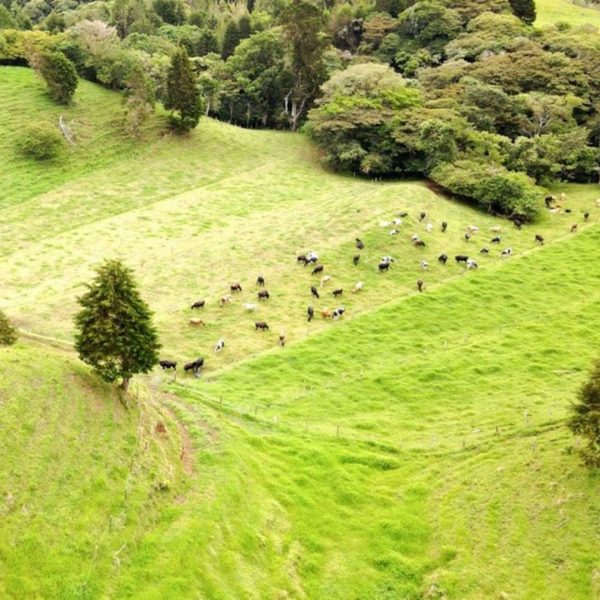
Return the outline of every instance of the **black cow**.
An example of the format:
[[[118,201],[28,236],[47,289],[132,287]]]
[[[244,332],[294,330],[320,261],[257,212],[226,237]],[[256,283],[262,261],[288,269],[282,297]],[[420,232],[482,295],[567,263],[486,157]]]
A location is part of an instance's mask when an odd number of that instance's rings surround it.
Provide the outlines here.
[[[353,256],[353,262],[354,266],[357,266],[359,264],[360,258],[360,254]]]
[[[455,261],[458,263],[462,262],[466,263],[469,257],[465,255],[456,255],[455,257]]]
[[[584,215],[584,220],[587,221],[588,221],[589,217],[590,217],[590,213],[589,212],[585,212]]]
[[[485,247],[484,247],[480,249],[480,254],[485,255],[487,255],[489,252],[489,248]]]
[[[426,217],[427,216],[425,212],[420,212],[419,217],[419,221],[423,221]]]
[[[401,211],[403,212],[398,213],[398,215],[400,218],[404,218],[408,216],[408,212],[406,211]]]
[[[447,222],[443,221],[441,224],[441,229],[442,233],[446,231],[448,226]]]
[[[324,267],[323,265],[319,265],[315,267],[314,268],[312,271],[312,275],[315,275],[324,271]]]
[[[499,244],[501,241],[501,237],[497,236],[494,236],[490,241],[490,243],[495,244]]]
[[[184,371],[186,372],[193,371],[196,376],[198,376],[203,366],[204,362],[204,358],[199,358],[191,362],[184,365]]]
[[[343,290],[342,288],[338,288],[334,290],[333,289],[332,293],[334,297],[337,297],[342,295],[343,294]]]
[[[468,242],[471,238],[471,237],[470,233],[466,232],[464,235],[464,240]]]
[[[305,264],[304,265],[305,267],[307,263],[308,265],[308,260],[306,256],[307,255],[298,255],[297,258],[297,262],[301,262]]]
[[[544,245],[544,238],[542,235],[538,234],[536,234],[535,237],[535,242],[539,243],[540,245]]]
[[[566,208],[565,211],[565,213],[569,214],[570,213],[573,211],[569,208]]]
[[[177,362],[176,361],[166,360],[160,360],[159,363],[160,367],[164,370],[173,369],[175,372],[177,364]]]
[[[311,291],[312,296],[313,296],[318,299],[320,298],[319,293],[317,289],[313,284],[310,289]]]
[[[390,267],[390,262],[384,261],[385,262],[380,262],[378,266],[379,272],[381,272],[388,271]]]
[[[267,323],[265,322],[256,322],[255,325],[255,330],[258,331],[258,330],[265,331],[269,330],[269,327]]]
[[[242,288],[240,284],[241,283],[235,283],[231,284],[230,287],[231,292],[242,292]]]
[[[258,286],[263,287],[265,286],[265,281],[264,277],[259,275],[256,282]]]
[[[446,264],[448,257],[446,253],[442,254],[438,257],[438,262],[440,262],[442,264]]]
[[[266,300],[270,298],[270,294],[269,294],[268,290],[260,290],[257,295],[259,300]]]
[[[417,288],[419,292],[421,292],[423,291],[424,281],[419,279],[418,281],[417,279]]]
[[[307,308],[307,319],[309,323],[313,318],[314,316],[314,309],[313,307],[309,305]]]
[[[355,246],[360,250],[364,249],[364,243],[358,238],[356,238],[355,241]]]
[[[519,218],[516,218],[513,220],[515,228],[521,230],[523,223]]]
[[[550,209],[555,201],[555,200],[554,196],[550,195],[548,196],[546,196],[544,200],[545,202],[546,207]]]
[[[203,308],[205,305],[205,300],[198,300],[191,305],[191,309],[196,309]]]
[[[425,241],[416,239],[412,242],[414,247],[426,247],[426,245]]]

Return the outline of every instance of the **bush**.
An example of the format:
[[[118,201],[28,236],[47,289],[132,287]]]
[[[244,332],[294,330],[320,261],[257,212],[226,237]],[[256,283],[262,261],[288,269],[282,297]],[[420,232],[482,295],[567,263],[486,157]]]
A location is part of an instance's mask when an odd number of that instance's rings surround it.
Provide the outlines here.
[[[11,345],[15,343],[17,339],[17,334],[15,329],[10,323],[4,313],[0,310],[0,346],[7,346]]]
[[[462,160],[454,163],[442,163],[433,169],[430,176],[433,181],[451,193],[469,200],[473,200],[480,206],[490,212],[510,216],[517,216],[526,220],[533,220],[539,214],[541,207],[541,189],[535,187],[531,179],[522,173],[511,172],[498,165],[482,163],[466,160]]]
[[[17,151],[24,156],[38,160],[47,160],[56,157],[59,153],[64,143],[63,138],[56,128],[47,123],[39,123],[27,127],[17,142]]]
[[[73,64],[65,55],[60,52],[52,52],[48,51],[41,54],[39,58],[39,69],[41,74],[48,86],[51,96],[58,102],[62,104],[69,104],[74,94],[78,84],[77,72]]]

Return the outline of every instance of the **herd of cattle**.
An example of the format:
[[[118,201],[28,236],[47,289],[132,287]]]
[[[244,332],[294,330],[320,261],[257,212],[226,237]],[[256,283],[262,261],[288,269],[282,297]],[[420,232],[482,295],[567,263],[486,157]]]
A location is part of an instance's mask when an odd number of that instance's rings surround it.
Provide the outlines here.
[[[310,271],[312,276],[321,275],[319,288],[313,283],[310,287],[311,297],[320,300],[323,286],[333,278],[329,275],[322,275],[326,267],[319,262],[319,254],[312,250],[296,257],[297,262],[305,267],[314,265]],[[270,296],[264,276],[260,275],[256,279],[257,293],[257,303],[251,302],[242,303],[245,312],[252,313],[258,308],[258,304],[269,300]],[[388,235],[397,235],[404,219],[408,216],[408,212],[402,211],[391,221],[381,221],[379,225],[386,228],[392,226]],[[219,299],[219,305],[222,307],[231,303],[235,294],[242,292],[242,285],[238,282],[230,284],[230,292]],[[478,262],[467,254],[457,254],[453,257],[457,264],[463,264],[469,270],[478,269]],[[196,377],[200,377],[205,358],[198,358],[184,365],[184,371],[193,373]],[[323,319],[340,319],[345,313],[345,307],[339,306],[332,310],[324,308],[319,311]],[[386,273],[396,261],[393,256],[385,255],[379,260],[377,268],[379,273]],[[502,227],[497,225],[489,228],[490,234],[489,245],[500,245],[502,241],[501,235]],[[355,246],[358,251],[352,258],[353,265],[358,266],[361,260],[360,251],[365,250],[365,243],[359,238],[355,238]],[[480,232],[480,228],[474,225],[468,225],[463,234],[464,241],[468,242]],[[416,248],[425,248],[428,244],[414,233],[411,238],[411,244]],[[164,370],[171,369],[175,371],[178,363],[171,360],[160,360],[159,365]],[[267,321],[255,321],[255,331],[270,331]],[[190,307],[194,310],[204,309],[207,300],[201,299],[192,303]],[[505,247],[499,251],[500,257],[507,258],[513,255],[512,247]],[[213,349],[217,354],[225,348],[225,339],[219,339]],[[315,317],[315,310],[312,305],[308,305],[306,311],[308,323]],[[205,322],[200,318],[189,318],[190,326],[204,326]],[[281,347],[285,346],[286,340],[285,331],[279,331],[278,342]],[[448,254],[442,253],[436,258],[440,264],[445,265],[449,259]],[[479,249],[478,254],[484,256],[489,255],[491,251],[489,246],[485,245]],[[424,279],[417,279],[416,284],[417,292],[423,292],[425,285]],[[365,285],[359,280],[352,288],[353,293],[359,293]],[[344,289],[340,287],[332,290],[331,294],[336,298],[343,296]],[[429,266],[428,260],[422,259],[419,264],[421,271],[427,272]],[[544,245],[544,236],[535,233],[534,242],[539,245]],[[448,222],[442,221],[439,228],[442,234],[448,232]],[[523,223],[519,218],[512,219],[515,228],[522,229]],[[425,230],[431,234],[435,228],[432,222],[426,222]],[[421,223],[427,219],[427,212],[421,211],[417,219]],[[545,201],[548,209],[554,209],[549,196]],[[577,232],[577,224],[573,224],[570,229],[571,233]],[[585,211],[583,220],[588,221],[590,213]],[[572,212],[566,208],[565,213]]]

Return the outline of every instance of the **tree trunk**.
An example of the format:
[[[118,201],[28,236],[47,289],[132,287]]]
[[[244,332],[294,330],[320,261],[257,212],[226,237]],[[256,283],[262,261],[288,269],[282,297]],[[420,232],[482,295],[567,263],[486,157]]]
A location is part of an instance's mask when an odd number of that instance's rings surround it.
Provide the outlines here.
[[[128,390],[130,382],[131,379],[128,377],[124,377],[120,386],[120,389],[124,392],[126,393]]]

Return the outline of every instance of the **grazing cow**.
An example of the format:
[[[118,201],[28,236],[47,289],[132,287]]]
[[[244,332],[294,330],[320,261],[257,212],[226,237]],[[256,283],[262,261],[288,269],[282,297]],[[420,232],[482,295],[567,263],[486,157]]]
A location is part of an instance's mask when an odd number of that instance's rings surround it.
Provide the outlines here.
[[[513,221],[515,228],[518,228],[516,229],[521,230],[523,223],[519,218],[515,218]]]
[[[469,257],[465,255],[456,255],[455,257],[455,261],[458,263],[462,262],[466,263],[468,261]]]
[[[260,300],[268,300],[270,297],[268,290],[260,290],[257,295],[259,301]]]
[[[232,302],[233,297],[229,294],[222,296],[219,301],[221,307]]]
[[[248,303],[248,302],[243,304],[243,307],[246,312],[253,312],[257,309],[258,305],[254,303]]]
[[[446,264],[448,257],[446,253],[442,254],[438,257],[438,262],[440,262],[442,264]]]
[[[390,262],[380,262],[378,266],[379,273],[380,272],[388,271],[390,267]]]
[[[320,281],[320,287],[321,287],[326,283],[330,281],[331,281],[332,277],[329,275],[325,275],[327,276],[323,276]]]
[[[313,296],[318,299],[320,298],[319,293],[316,287],[314,285],[310,287],[311,292],[312,296]]]
[[[411,240],[413,243],[419,240],[419,237],[416,233],[411,236]]]
[[[390,236],[398,235],[399,231],[398,229],[392,229],[389,233]]]
[[[417,288],[419,292],[422,292],[423,290],[424,285],[424,281],[420,279],[418,280],[417,281]]]
[[[263,321],[264,322],[255,322],[255,331],[262,330],[260,331],[265,331],[269,330],[269,327],[267,323]]]
[[[485,255],[489,254],[489,248],[485,247],[483,247],[482,249],[481,247],[480,253],[481,255]]]
[[[386,255],[381,258],[381,262],[395,263],[396,262],[394,258],[392,256]]]
[[[479,227],[474,225],[468,225],[466,229],[467,231],[473,234],[473,233],[477,233],[479,231]]]
[[[362,281],[358,281],[354,286],[352,290],[352,293],[356,293],[361,291],[362,290],[364,285]]]
[[[426,247],[426,245],[425,241],[421,240],[415,240],[417,241],[413,241],[413,246],[416,247]]]
[[[214,350],[217,353],[221,352],[224,348],[225,346],[225,342],[223,338],[219,339],[215,345]]]
[[[379,222],[380,227],[384,228],[389,227],[389,226],[391,223],[390,221],[384,220]]]
[[[469,258],[466,263],[467,268],[472,270],[473,269],[477,269],[478,267],[478,266],[477,262],[473,259]]]
[[[569,208],[566,208],[565,211],[565,213],[569,214],[573,211]]]
[[[240,283],[237,282],[230,285],[230,291],[233,293],[238,292],[242,292],[242,288],[240,284]]]
[[[205,322],[202,319],[198,318],[190,318],[189,320],[189,324],[192,326],[201,326],[201,327],[205,326]]]
[[[427,270],[429,266],[429,263],[425,260],[421,260],[420,264],[420,268],[423,270]]]
[[[538,234],[536,234],[535,237],[535,242],[539,243],[540,245],[544,245],[544,238],[542,235]]]
[[[442,233],[446,232],[448,226],[447,222],[443,221],[441,224],[441,231]]]
[[[494,236],[490,241],[490,243],[495,244],[499,244],[501,241],[501,237],[499,236]]]
[[[364,249],[364,243],[358,238],[355,239],[355,244],[356,248],[360,250]]]
[[[196,376],[198,377],[203,366],[204,362],[204,358],[199,358],[194,361],[185,364],[184,367],[185,372],[193,371]]]
[[[547,195],[544,200],[546,208],[551,208],[555,201],[555,197],[551,195]]]
[[[313,264],[317,262],[319,258],[319,256],[316,252],[312,251],[309,251],[306,256],[306,261],[304,267],[308,264]]]
[[[510,247],[503,250],[502,249],[501,256],[503,257],[507,257],[512,255],[512,247],[511,249]]]
[[[398,213],[398,215],[399,217],[404,218],[408,216],[408,212],[406,211],[402,211]]]
[[[584,221],[586,221],[587,222],[590,216],[590,213],[589,212],[585,212],[584,215]]]
[[[402,224],[402,219],[400,218],[394,218],[393,220],[393,224],[398,226]]]
[[[166,360],[161,360],[160,359],[159,364],[162,370],[165,370],[172,369],[176,372],[177,363],[176,361]]]
[[[263,276],[259,275],[257,278],[256,284],[261,287],[264,287],[265,285],[265,280]]]
[[[422,211],[422,212],[419,213],[419,221],[422,222],[426,217],[427,216],[426,213]]]
[[[427,222],[426,228],[427,232],[432,232],[434,227],[432,223],[430,221],[428,224]]]
[[[332,313],[329,309],[325,308],[320,311],[320,312],[322,319],[332,318]]]
[[[360,254],[353,256],[353,262],[354,266],[357,266],[359,264],[360,258]]]
[[[281,332],[280,330],[278,342],[281,347],[284,347],[286,342],[285,332],[282,330]]]
[[[578,226],[579,225],[576,224],[572,225],[570,231],[571,233],[575,233],[577,230]]]
[[[471,234],[467,232],[464,234],[464,238],[467,243],[471,238]]]
[[[303,262],[305,267],[308,262],[308,260],[305,254],[301,255],[298,255],[297,258],[297,262]]]
[[[343,307],[337,307],[332,313],[332,318],[335,319],[342,317],[345,312],[345,308]]]
[[[493,233],[499,233],[502,231],[502,227],[500,226],[493,226],[489,228],[489,231]]]
[[[317,265],[312,271],[312,275],[315,275],[324,271],[324,266],[322,265]]]
[[[334,297],[337,297],[342,295],[343,294],[343,290],[342,288],[338,288],[334,290],[333,289],[332,293]]]
[[[191,305],[191,309],[199,309],[204,307],[205,305],[205,300],[198,300]]]
[[[307,321],[309,322],[313,319],[314,315],[314,309],[313,307],[309,305],[307,308]]]

